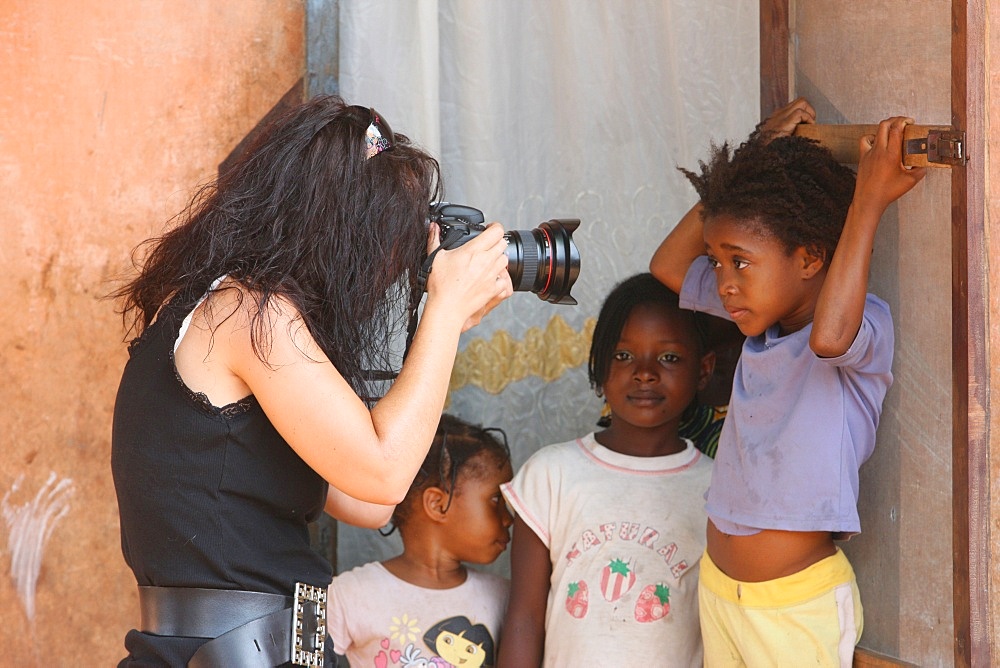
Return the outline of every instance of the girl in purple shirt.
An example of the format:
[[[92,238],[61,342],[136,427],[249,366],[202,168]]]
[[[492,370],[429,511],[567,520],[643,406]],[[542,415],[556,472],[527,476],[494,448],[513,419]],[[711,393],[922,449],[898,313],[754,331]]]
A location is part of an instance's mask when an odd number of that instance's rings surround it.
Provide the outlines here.
[[[857,177],[816,143],[792,135],[796,124],[815,122],[814,109],[801,97],[773,114],[739,148],[717,147],[700,174],[686,172],[701,200],[669,234],[654,255],[650,270],[665,284],[681,294],[681,305],[730,318],[747,337],[736,371],[729,414],[721,435],[706,507],[709,516],[706,554],[702,560],[699,596],[706,665],[798,665],[806,657],[820,666],[849,666],[862,628],[862,612],[853,569],[833,540],[860,531],[856,508],[859,467],[871,453],[882,402],[891,381],[892,325],[886,304],[866,291],[874,236],[884,209],[924,177],[924,169],[906,169],[902,163],[902,130],[912,119],[897,117],[882,121],[875,135],[862,137]]]

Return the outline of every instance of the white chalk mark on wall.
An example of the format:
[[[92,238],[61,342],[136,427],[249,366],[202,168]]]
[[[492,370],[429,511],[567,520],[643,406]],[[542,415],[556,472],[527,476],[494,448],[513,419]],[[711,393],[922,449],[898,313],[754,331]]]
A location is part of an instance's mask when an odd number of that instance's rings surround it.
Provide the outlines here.
[[[18,477],[11,488],[4,496],[0,506],[8,532],[8,547],[11,554],[11,576],[29,619],[34,617],[36,587],[41,567],[44,548],[56,524],[69,510],[69,500],[75,492],[71,478],[58,480],[55,472],[50,472],[48,479],[32,500],[18,506],[10,502],[11,495],[18,491],[24,479],[23,475]]]

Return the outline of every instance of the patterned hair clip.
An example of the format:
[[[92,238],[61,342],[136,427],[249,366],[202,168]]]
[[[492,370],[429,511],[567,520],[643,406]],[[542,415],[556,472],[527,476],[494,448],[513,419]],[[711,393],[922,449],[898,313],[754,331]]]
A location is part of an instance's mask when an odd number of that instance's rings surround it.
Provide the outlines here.
[[[389,150],[393,147],[394,137],[391,129],[388,125],[378,114],[374,109],[370,109],[371,117],[371,121],[366,131],[365,137],[366,147],[366,159],[369,159],[384,151]]]

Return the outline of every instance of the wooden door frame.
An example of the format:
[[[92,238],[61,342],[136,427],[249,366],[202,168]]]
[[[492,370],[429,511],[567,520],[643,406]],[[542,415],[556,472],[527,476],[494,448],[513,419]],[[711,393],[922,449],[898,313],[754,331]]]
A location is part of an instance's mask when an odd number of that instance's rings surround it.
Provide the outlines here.
[[[952,126],[966,131],[966,152],[970,160],[965,167],[952,168],[952,288],[953,438],[952,446],[954,658],[956,666],[987,667],[991,665],[989,586],[990,546],[989,442],[990,426],[989,301],[986,226],[986,93],[985,89],[986,17],[985,0],[952,0],[951,90]],[[762,119],[790,100],[791,89],[789,0],[760,0],[760,102]]]
[[[965,168],[953,169],[952,180],[953,440],[953,547],[955,630],[955,664],[961,666],[991,667],[989,584],[990,574],[990,482],[989,478],[990,396],[988,262],[986,248],[986,93],[985,89],[986,11],[984,0],[952,0],[952,126],[966,131],[966,152],[970,159]]]

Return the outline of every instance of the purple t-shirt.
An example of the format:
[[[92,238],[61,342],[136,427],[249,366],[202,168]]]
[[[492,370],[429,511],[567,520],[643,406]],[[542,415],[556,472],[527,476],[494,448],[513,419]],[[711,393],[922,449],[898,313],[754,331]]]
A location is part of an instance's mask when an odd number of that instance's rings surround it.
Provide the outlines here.
[[[857,509],[859,468],[872,453],[883,400],[892,381],[893,326],[887,303],[868,293],[861,327],[848,352],[836,358],[820,358],[808,347],[812,323],[792,334],[779,337],[777,323],[762,335],[746,338],[735,372],[729,411],[721,434],[705,508],[719,530],[736,535],[748,535],[763,529],[802,531],[828,531],[847,536],[861,532]],[[694,261],[685,278],[680,297],[680,306],[729,319],[718,294],[715,273],[704,256]]]

